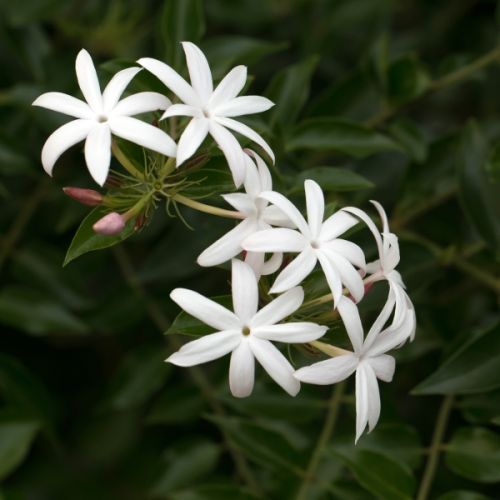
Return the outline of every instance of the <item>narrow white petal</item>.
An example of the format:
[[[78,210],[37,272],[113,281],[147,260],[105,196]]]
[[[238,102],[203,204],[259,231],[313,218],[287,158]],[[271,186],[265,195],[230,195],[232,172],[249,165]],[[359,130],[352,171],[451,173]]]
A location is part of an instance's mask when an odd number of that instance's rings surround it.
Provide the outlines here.
[[[249,396],[252,393],[254,385],[254,371],[255,365],[254,356],[251,350],[247,339],[243,339],[237,348],[234,349],[231,355],[229,375],[229,379],[230,389],[233,396],[241,398]]]
[[[373,323],[366,337],[364,347],[364,351],[366,352],[372,348],[372,346],[380,334],[388,320],[394,309],[396,299],[395,295],[394,290],[390,288],[386,302],[379,315]]]
[[[166,361],[176,365],[184,367],[196,365],[214,360],[223,356],[234,350],[239,344],[241,340],[241,333],[236,330],[230,330],[228,331],[221,331],[201,337],[182,346],[179,351],[172,354]]]
[[[250,219],[246,219],[211,245],[200,254],[197,261],[200,266],[207,267],[218,265],[223,263],[238,255],[242,250],[241,244],[244,239],[255,231],[256,225],[254,221]]]
[[[320,232],[322,225],[324,213],[324,195],[319,185],[314,180],[306,180],[304,183],[304,188],[305,192],[308,222],[312,237],[315,239],[319,237]]]
[[[234,182],[237,188],[244,182],[246,175],[246,164],[245,155],[240,145],[234,136],[222,126],[213,120],[209,120],[209,131],[212,136],[225,156],[233,176]]]
[[[109,171],[111,156],[111,135],[109,127],[107,124],[97,124],[90,130],[85,143],[85,157],[87,166],[91,175],[96,182],[101,186],[105,183]]]
[[[131,67],[120,71],[114,75],[107,85],[102,95],[104,112],[110,112],[115,107],[124,91],[130,82],[143,68]]]
[[[158,110],[165,110],[171,105],[171,101],[165,96],[159,93],[153,92],[141,92],[127,97],[120,101],[113,110],[113,115],[121,115],[130,116],[142,113],[150,112]]]
[[[283,253],[277,252],[272,255],[268,260],[264,262],[262,269],[262,275],[267,275],[272,274],[278,270],[281,266],[283,261]]]
[[[216,329],[221,330],[239,329],[240,322],[235,314],[219,304],[207,298],[196,292],[187,289],[177,288],[172,291],[170,295],[171,299],[179,305],[184,311],[206,324]]]
[[[346,297],[342,297],[337,304],[337,308],[349,337],[354,350],[358,354],[362,352],[363,340],[363,329],[358,309],[351,299]]]
[[[364,364],[360,363],[357,368],[356,373],[355,389],[356,405],[356,433],[355,442],[356,444],[366,427],[368,422],[369,406],[368,384],[367,379],[366,372],[363,368]]]
[[[255,274],[258,280],[262,276],[263,272],[264,263],[265,257],[265,253],[253,252],[246,252],[244,261],[251,267]]]
[[[391,382],[395,371],[395,360],[393,356],[383,354],[376,357],[366,359],[371,366],[377,378],[378,378],[386,382]]]
[[[266,325],[254,328],[252,328],[252,335],[258,338],[274,341],[289,343],[303,343],[310,342],[323,336],[329,328],[310,322],[291,322],[293,323],[288,323],[272,325]]]
[[[226,202],[230,204],[236,210],[242,213],[248,217],[255,217],[257,214],[257,210],[254,199],[246,193],[229,193],[222,196]]]
[[[82,49],[77,56],[75,66],[78,83],[86,101],[96,114],[100,114],[103,110],[103,102],[98,79],[92,59],[88,52],[84,49]]]
[[[213,91],[213,84],[211,71],[207,59],[201,50],[194,44],[190,42],[182,42],[182,44],[185,54],[192,87],[200,97],[203,104],[207,103]]]
[[[374,429],[379,419],[381,407],[379,388],[375,373],[370,362],[368,361],[362,363],[362,369],[365,373],[367,390],[368,410],[368,415],[367,413],[369,432],[370,432]]]
[[[257,96],[253,96],[240,96],[226,101],[212,109],[213,113],[218,116],[227,117],[232,117],[253,114],[263,112],[274,106],[274,103],[265,97]]]
[[[255,152],[251,150],[248,150],[248,154],[250,154],[255,160],[257,164],[260,179],[261,191],[268,191],[272,190],[272,177],[268,167],[261,157]]]
[[[326,242],[338,237],[339,236],[358,223],[357,219],[351,215],[343,211],[338,211],[327,219],[326,219],[322,226],[320,235],[321,241]]]
[[[309,226],[300,212],[287,198],[280,193],[273,191],[268,191],[261,193],[260,197],[268,201],[280,209],[307,239],[311,236]]]
[[[385,233],[389,233],[389,226],[387,216],[385,211],[381,204],[377,201],[373,200],[369,200],[375,207],[381,219],[383,227],[382,232]]]
[[[334,304],[337,305],[341,299],[343,291],[341,278],[339,273],[331,261],[325,253],[319,250],[316,255],[320,263],[333,296]]]
[[[292,366],[279,350],[269,341],[251,337],[250,340],[250,346],[254,355],[262,366],[274,381],[284,389],[290,395],[294,396],[300,391],[300,384],[298,380],[293,377],[294,370]]]
[[[347,354],[315,363],[309,366],[301,368],[295,372],[294,377],[303,382],[318,385],[328,385],[336,383],[346,379],[355,372],[358,362],[358,358],[351,354]]]
[[[302,303],[304,298],[303,287],[295,287],[280,295],[258,311],[251,321],[251,328],[276,324],[277,323],[290,315],[298,309]]]
[[[317,257],[311,247],[306,247],[292,262],[285,267],[277,277],[269,293],[281,293],[299,284],[311,273],[315,266],[317,261]]]
[[[177,147],[172,138],[160,129],[156,127],[141,121],[135,118],[124,116],[114,117],[109,120],[109,125],[113,134],[139,145],[157,152],[169,157],[175,157]]]
[[[232,259],[232,296],[234,313],[240,318],[242,325],[248,326],[251,319],[257,311],[259,295],[256,276],[252,268],[247,264],[237,259]]]
[[[342,211],[356,216],[364,222],[372,233],[375,239],[380,257],[383,255],[382,238],[380,232],[377,227],[373,221],[368,215],[367,213],[355,207],[344,207]]]
[[[356,244],[350,241],[341,238],[337,238],[325,244],[327,248],[343,256],[350,262],[360,268],[365,270],[366,266],[365,254],[361,248]]]
[[[57,129],[49,136],[42,149],[41,157],[44,170],[50,175],[52,175],[53,166],[64,151],[86,138],[90,131],[95,126],[95,122],[81,119],[77,119],[66,124]]]
[[[274,228],[266,230],[258,231],[246,238],[242,243],[242,247],[247,251],[266,252],[300,252],[309,246],[305,238],[297,231],[286,228]]]
[[[218,116],[214,118],[218,123],[246,137],[260,146],[267,154],[271,159],[274,164],[275,161],[275,156],[272,150],[266,141],[262,137],[262,136],[246,125],[231,118],[221,117]]]
[[[364,283],[359,273],[345,257],[326,248],[323,251],[328,257],[333,266],[334,266],[340,275],[342,281],[356,302],[360,302],[364,295]]]
[[[215,89],[209,101],[209,106],[212,110],[221,103],[232,99],[238,95],[245,85],[247,77],[247,67],[241,65],[234,68],[223,78]]]
[[[262,220],[270,225],[289,228],[296,228],[295,224],[289,219],[281,209],[274,205],[268,205],[262,212]]]
[[[198,95],[193,89],[173,68],[162,62],[153,58],[141,58],[137,62],[153,74],[166,86],[185,103],[195,107],[200,108],[202,104]]]
[[[176,116],[184,116],[197,117],[199,118],[204,116],[200,108],[189,105],[183,104],[171,104],[162,116],[160,120],[171,117]]]
[[[194,154],[208,134],[208,121],[204,118],[193,118],[186,127],[180,138],[177,149],[177,166],[179,166]]]
[[[81,100],[66,94],[57,92],[50,92],[40,95],[31,105],[42,107],[48,109],[81,119],[94,119],[95,114],[88,105],[88,104]]]

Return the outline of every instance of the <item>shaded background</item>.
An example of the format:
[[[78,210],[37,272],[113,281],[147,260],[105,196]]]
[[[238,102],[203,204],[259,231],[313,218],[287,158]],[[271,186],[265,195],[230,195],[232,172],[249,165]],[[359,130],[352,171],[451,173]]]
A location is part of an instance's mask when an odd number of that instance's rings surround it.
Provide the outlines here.
[[[234,64],[249,64],[252,92],[272,98],[278,105],[269,113],[248,122],[260,129],[275,151],[282,180],[276,188],[296,193],[304,177],[315,176],[329,193],[329,201],[368,208],[367,200],[377,198],[387,207],[394,230],[401,236],[402,272],[418,314],[417,341],[399,351],[395,382],[381,385],[382,415],[378,428],[354,447],[354,405],[352,380],[342,397],[333,438],[326,446],[306,498],[369,499],[434,498],[461,500],[500,498],[500,352],[498,251],[500,244],[500,129],[499,12],[495,1],[351,1],[248,0],[75,2],[58,0],[0,1],[0,264],[1,282],[0,297],[0,499],[174,499],[293,498],[302,482],[329,404],[331,388],[305,386],[297,398],[290,398],[258,371],[255,394],[243,402],[229,397],[226,383],[228,358],[191,372],[163,364],[178,336],[163,335],[179,312],[167,295],[178,285],[213,295],[228,291],[228,274],[223,270],[202,270],[195,265],[195,257],[232,224],[182,210],[195,232],[159,209],[147,227],[118,247],[84,255],[63,268],[62,263],[74,232],[88,211],[63,195],[61,186],[93,187],[78,146],[58,161],[53,181],[42,172],[39,154],[45,138],[66,118],[29,106],[40,93],[54,89],[78,95],[73,60],[82,46],[91,52],[103,78],[111,76],[112,60],[132,61],[141,56],[157,57],[184,68],[178,40],[200,41],[219,79]],[[383,290],[366,299],[371,310],[383,303]],[[434,479],[427,468],[429,457],[440,460]],[[307,171],[322,165],[335,168]]]

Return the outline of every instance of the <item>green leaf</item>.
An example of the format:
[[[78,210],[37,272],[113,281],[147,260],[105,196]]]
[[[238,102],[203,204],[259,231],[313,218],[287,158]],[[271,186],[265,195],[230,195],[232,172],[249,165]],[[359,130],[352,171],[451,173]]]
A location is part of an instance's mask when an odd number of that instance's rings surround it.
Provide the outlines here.
[[[383,454],[366,450],[360,450],[352,448],[345,448],[343,449],[335,449],[331,452],[337,457],[352,471],[358,482],[374,496],[383,500],[410,500],[413,496],[415,489],[415,480],[410,470],[399,462],[393,460]]]
[[[500,417],[500,391],[498,390],[493,392],[485,394],[480,394],[463,398],[459,401],[458,405],[467,421],[476,424],[488,424],[493,423],[496,419]]]
[[[354,171],[342,168],[323,166],[305,170],[294,177],[294,185],[290,192],[302,191],[304,187],[304,181],[307,179],[315,180],[322,188],[325,191],[339,192],[373,188],[374,184],[364,177]]]
[[[129,220],[121,233],[113,236],[106,236],[97,234],[93,231],[92,226],[109,211],[102,207],[96,207],[89,213],[81,223],[74,236],[66,254],[63,264],[65,266],[78,257],[86,253],[110,247],[115,245],[123,241],[134,234],[134,219]]]
[[[413,394],[466,394],[490,391],[500,387],[500,372],[498,368],[500,364],[500,323],[499,323],[473,337],[465,343],[440,366],[435,372],[422,382],[413,390]]]
[[[431,80],[427,70],[415,55],[409,55],[401,58],[391,64],[388,70],[387,83],[387,87],[389,99],[395,104],[398,105],[413,99],[421,95],[427,90]]]
[[[389,126],[388,131],[391,136],[400,144],[404,147],[411,159],[415,162],[420,164],[424,162],[427,158],[428,149],[426,140],[422,132],[415,124],[415,123],[407,119],[400,119]]]
[[[459,167],[459,186],[462,205],[469,219],[482,238],[494,249],[500,249],[500,195],[500,182],[489,176],[486,169],[488,164],[489,155],[488,146],[477,125],[472,121],[463,131],[457,157],[457,163]]]
[[[0,480],[2,480],[12,472],[17,467],[23,462],[40,427],[36,421],[25,421],[18,419],[12,420],[1,418],[0,421]]]
[[[332,118],[321,117],[309,119],[300,123],[293,132],[286,146],[288,151],[292,151],[306,149],[318,151],[334,151],[342,153],[358,158],[366,157],[377,153],[389,151],[401,151],[401,147],[388,137],[359,124]]]
[[[274,76],[264,95],[273,101],[275,104],[270,113],[269,120],[273,128],[278,122],[281,126],[288,127],[293,125],[308,98],[309,94],[311,78],[319,60],[318,56],[311,56],[303,61],[283,69]]]
[[[165,47],[166,61],[176,69],[179,70],[183,65],[184,58],[182,49],[180,43],[183,41],[190,41],[196,43],[200,40],[205,30],[205,26],[203,8],[203,2],[200,0],[165,0],[164,6],[160,21],[160,28],[163,42]]]
[[[500,434],[479,427],[471,428],[469,427],[458,430],[454,435],[446,447],[446,464],[452,471],[459,475],[474,481],[488,483],[496,482],[500,481]]]
[[[490,498],[482,494],[475,492],[463,490],[455,490],[446,493],[438,497],[438,500],[490,500]]]

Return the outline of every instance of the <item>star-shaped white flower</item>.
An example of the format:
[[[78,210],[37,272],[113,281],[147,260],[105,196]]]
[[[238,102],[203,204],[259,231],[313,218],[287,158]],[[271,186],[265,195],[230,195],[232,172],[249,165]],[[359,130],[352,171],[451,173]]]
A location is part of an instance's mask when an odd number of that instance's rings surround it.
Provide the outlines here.
[[[111,157],[111,134],[171,157],[176,156],[176,144],[167,134],[158,128],[130,116],[157,110],[165,110],[171,103],[165,96],[154,92],[141,92],[120,100],[121,95],[132,79],[142,68],[135,67],[119,71],[110,81],[102,94],[93,62],[88,52],[82,48],[76,59],[76,72],[78,83],[86,102],[66,94],[57,92],[42,93],[32,104],[78,118],[62,126],[50,135],[42,148],[42,164],[47,174],[52,175],[53,166],[62,153],[85,138],[85,158],[90,173],[96,182],[102,186],[107,178]]]
[[[398,239],[394,233],[390,232],[388,220],[386,213],[380,203],[372,200],[371,202],[375,207],[382,221],[382,231],[380,232],[370,217],[364,211],[354,207],[345,207],[343,210],[359,218],[365,223],[372,233],[376,241],[379,257],[379,259],[367,264],[366,270],[369,275],[368,281],[373,283],[382,280],[387,280],[389,287],[389,292],[387,301],[395,307],[395,314],[394,321],[397,322],[407,308],[411,309],[411,314],[405,316],[406,320],[410,326],[408,330],[410,340],[414,339],[416,323],[415,311],[412,303],[405,290],[405,286],[399,272],[395,270],[400,260],[400,255]]]
[[[356,443],[368,423],[369,431],[373,429],[377,423],[380,415],[380,398],[377,378],[389,383],[392,379],[395,369],[395,358],[385,353],[398,346],[408,335],[406,323],[402,317],[399,322],[383,329],[392,311],[391,307],[385,306],[379,316],[375,321],[365,339],[358,309],[352,300],[346,297],[342,297],[336,306],[343,321],[354,350],[345,354],[301,368],[295,372],[295,377],[302,382],[320,385],[327,385],[336,383],[346,379],[356,371]],[[408,309],[405,314],[411,314]]]
[[[178,143],[177,167],[193,155],[208,134],[212,136],[225,155],[235,183],[238,188],[245,179],[245,161],[242,149],[235,137],[228,129],[237,132],[261,146],[274,162],[274,155],[270,147],[261,136],[248,126],[231,118],[238,116],[264,112],[274,105],[270,100],[260,96],[238,96],[245,84],[247,77],[247,70],[245,66],[237,66],[226,75],[214,90],[212,74],[207,60],[202,51],[192,42],[182,42],[191,81],[191,85],[167,64],[152,58],[142,58],[137,62],[152,73],[180,98],[183,104],[174,104],[166,111],[162,118],[177,116],[188,116],[192,118],[182,134]]]
[[[258,300],[259,296],[256,277],[250,265],[238,260],[232,260],[232,295],[234,312],[193,291],[180,288],[173,290],[170,296],[180,307],[193,316],[219,331],[188,343],[166,360],[178,366],[191,366],[210,361],[231,353],[229,376],[230,390],[235,397],[245,397],[251,394],[254,384],[254,359],[256,358],[273,380],[293,397],[300,391],[300,384],[293,375],[294,369],[285,357],[271,342],[300,343],[308,342],[322,337],[328,328],[309,322],[278,323],[298,309],[303,301],[303,291],[301,287],[297,287],[275,299],[258,311]]]
[[[271,228],[271,225],[285,226],[290,223],[282,212],[276,207],[268,204],[267,200],[259,197],[262,192],[272,190],[272,180],[269,170],[261,157],[251,150],[246,150],[246,165],[245,193],[234,193],[222,195],[224,199],[244,216],[244,220],[201,253],[198,259],[198,264],[202,266],[213,266],[221,264],[236,256],[242,251],[241,242],[248,236],[259,230]],[[251,265],[257,276],[273,273],[278,269],[282,261],[282,253],[275,253],[266,263],[264,260],[265,254],[261,252],[246,252],[245,261]]]
[[[342,295],[344,284],[357,302],[364,296],[364,285],[361,277],[354,265],[364,271],[365,263],[364,254],[360,247],[352,242],[338,237],[359,222],[357,219],[344,211],[338,211],[324,221],[324,198],[322,190],[314,180],[306,180],[304,185],[308,220],[307,222],[296,207],[284,196],[276,192],[262,192],[260,197],[270,202],[280,209],[296,226],[297,230],[286,228],[273,228],[257,232],[245,239],[241,245],[245,250],[255,252],[290,252],[299,254],[277,277],[271,289],[271,293],[280,293],[298,284],[308,276],[319,261],[333,295],[336,304]]]

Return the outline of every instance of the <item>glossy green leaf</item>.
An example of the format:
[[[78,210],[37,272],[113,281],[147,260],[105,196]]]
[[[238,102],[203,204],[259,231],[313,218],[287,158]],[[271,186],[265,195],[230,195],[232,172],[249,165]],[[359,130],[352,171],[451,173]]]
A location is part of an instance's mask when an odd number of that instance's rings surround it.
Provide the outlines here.
[[[488,483],[496,482],[500,481],[500,434],[491,431],[483,428],[473,427],[459,429],[453,436],[451,440],[446,447],[446,465],[457,474],[473,481]]]
[[[297,126],[292,133],[286,145],[288,151],[302,150],[325,151],[333,151],[343,153],[357,158],[361,158],[386,151],[400,151],[401,147],[388,137],[380,133],[353,122],[349,122],[333,118],[313,118],[304,121]]]
[[[423,163],[427,157],[428,149],[426,139],[421,129],[413,122],[407,119],[402,119],[390,124],[388,131],[392,138],[403,146],[412,160],[417,163]]]
[[[467,342],[460,346],[458,350],[449,357],[437,370],[414,389],[414,394],[467,394],[494,390],[500,386],[500,373],[498,369],[500,361],[500,324],[496,324],[490,328],[474,336]]]
[[[290,191],[293,192],[304,190],[304,181],[307,179],[315,180],[322,188],[326,192],[330,191],[335,192],[352,191],[373,188],[374,184],[363,176],[351,170],[335,167],[321,166],[323,167],[315,167],[301,172],[294,177],[294,185]]]
[[[458,406],[462,412],[467,421],[476,424],[487,424],[494,423],[496,419],[500,418],[500,390],[498,390],[485,394],[481,394],[465,397],[458,402]]]
[[[89,252],[111,247],[123,241],[134,234],[134,219],[129,220],[122,232],[117,235],[111,236],[107,236],[96,234],[91,227],[108,212],[101,207],[96,207],[89,213],[81,223],[75,234],[67,251],[64,261],[63,266],[65,266],[78,257]]]
[[[388,97],[396,104],[400,104],[406,102],[419,96],[427,90],[430,83],[430,77],[427,70],[415,55],[409,55],[401,58],[391,64],[388,70],[387,83]]]

